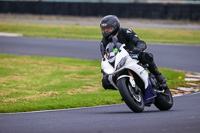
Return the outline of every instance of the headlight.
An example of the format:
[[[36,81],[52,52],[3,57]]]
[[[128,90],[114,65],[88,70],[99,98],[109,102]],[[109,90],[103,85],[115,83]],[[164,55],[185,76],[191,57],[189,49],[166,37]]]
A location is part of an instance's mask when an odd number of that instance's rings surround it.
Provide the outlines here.
[[[128,57],[125,57],[121,59],[116,68],[116,70],[118,70],[124,66],[126,62],[127,58]]]

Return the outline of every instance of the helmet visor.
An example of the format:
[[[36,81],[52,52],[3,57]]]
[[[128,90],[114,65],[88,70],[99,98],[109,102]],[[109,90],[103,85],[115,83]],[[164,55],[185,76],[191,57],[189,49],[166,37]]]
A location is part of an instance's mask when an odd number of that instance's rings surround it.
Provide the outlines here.
[[[102,34],[109,34],[115,29],[111,26],[107,26],[105,27],[101,27]]]

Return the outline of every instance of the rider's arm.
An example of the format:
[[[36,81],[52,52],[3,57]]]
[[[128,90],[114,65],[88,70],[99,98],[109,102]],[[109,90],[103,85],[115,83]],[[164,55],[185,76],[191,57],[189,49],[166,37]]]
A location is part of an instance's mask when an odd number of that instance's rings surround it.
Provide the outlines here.
[[[107,42],[106,42],[104,38],[103,38],[100,43],[100,49],[102,57],[103,61],[104,60],[104,56],[106,51],[105,52],[106,48]],[[101,72],[104,76],[106,74],[101,68]]]
[[[100,49],[102,57],[103,59],[104,57],[107,43],[105,39],[103,37],[100,43]]]
[[[100,42],[100,49],[102,57],[103,58],[104,58],[105,52],[105,48],[102,42]]]
[[[124,30],[127,40],[129,41],[129,45],[132,45],[128,47],[132,47],[132,50],[136,52],[136,53],[139,52],[144,51],[147,47],[146,43],[138,38],[137,34],[131,29],[124,29],[125,31]]]

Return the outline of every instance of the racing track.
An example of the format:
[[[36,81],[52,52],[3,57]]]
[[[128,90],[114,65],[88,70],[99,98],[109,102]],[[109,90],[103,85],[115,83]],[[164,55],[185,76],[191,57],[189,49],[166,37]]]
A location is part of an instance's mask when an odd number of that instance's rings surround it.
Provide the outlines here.
[[[62,110],[44,111],[25,113],[4,114],[0,114],[0,133],[56,133],[54,132],[61,133],[129,133],[127,132],[146,133],[152,132],[159,133],[163,132],[178,133],[198,133],[200,130],[200,108],[199,103],[200,97],[200,93],[197,93],[174,98],[174,105],[170,111],[160,111],[153,106],[145,109],[143,113],[134,113],[124,104],[97,107],[85,108]],[[22,37],[0,37],[0,53],[23,55],[48,56],[77,58],[90,59],[92,60],[101,58],[98,45],[98,41],[67,40],[63,39],[26,38]],[[199,54],[200,48],[199,46],[184,46],[178,45],[174,46],[170,45],[152,45],[154,44],[148,46],[148,52],[152,52],[155,56],[155,59],[158,65],[162,67],[167,67],[182,70],[186,70],[196,72],[200,72]]]
[[[134,113],[124,104],[86,108],[63,110],[59,110],[39,112],[24,113],[10,114],[0,114],[0,133],[132,133],[130,132],[139,133],[199,133],[200,129],[200,108],[199,104],[200,96],[200,92],[195,94],[182,96],[174,98],[174,105],[171,110],[167,111],[160,111],[153,106],[145,108],[144,113]]]
[[[12,54],[21,55],[42,56],[55,57],[63,57],[76,58],[94,60],[100,60],[101,58],[100,52],[99,49],[99,41],[78,40],[62,39],[56,39],[38,38],[16,37],[0,37],[0,53]],[[195,72],[200,72],[200,65],[199,61],[200,53],[200,45],[173,45],[167,44],[169,45],[153,44],[147,44],[147,50],[145,51],[153,53],[156,62],[159,67],[173,68],[173,69],[190,71]]]

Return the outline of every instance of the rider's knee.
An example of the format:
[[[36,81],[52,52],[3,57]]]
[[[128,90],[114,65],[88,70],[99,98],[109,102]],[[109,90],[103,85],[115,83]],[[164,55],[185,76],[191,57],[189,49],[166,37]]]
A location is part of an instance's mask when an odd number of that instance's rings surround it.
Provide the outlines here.
[[[153,61],[153,54],[149,53],[145,53],[145,56],[146,60],[151,61],[149,62]]]
[[[113,85],[111,84],[110,83],[108,79],[108,75],[106,73],[104,76],[103,74],[102,83],[102,87],[105,89],[115,89]]]
[[[140,52],[139,59],[142,64],[148,64],[152,62],[153,62],[153,54],[145,52],[142,52],[141,54]]]

